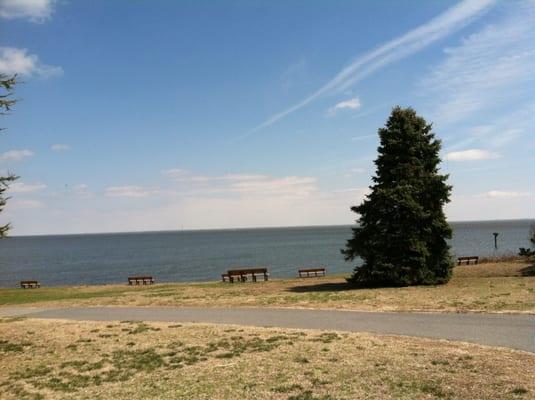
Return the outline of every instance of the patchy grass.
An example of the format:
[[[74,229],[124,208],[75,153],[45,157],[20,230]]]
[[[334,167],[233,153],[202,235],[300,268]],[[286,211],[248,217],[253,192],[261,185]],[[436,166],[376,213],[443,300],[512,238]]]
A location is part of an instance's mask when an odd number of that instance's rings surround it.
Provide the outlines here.
[[[5,399],[211,399],[221,400],[240,399],[311,400],[374,399],[529,399],[535,395],[535,354],[461,343],[402,337],[268,328],[239,328],[227,326],[184,324],[179,327],[161,323],[127,323],[133,330],[137,325],[148,326],[134,336],[123,330],[124,324],[46,320],[4,321],[0,334],[1,343],[27,343],[21,352],[0,352],[0,398]],[[36,333],[28,343],[28,329]],[[90,339],[81,346],[79,338]],[[111,336],[98,336],[104,332]]]
[[[65,306],[82,305],[103,306],[108,305],[123,306],[194,306],[221,307],[232,306],[325,308],[382,311],[509,312],[522,313],[535,313],[535,266],[517,261],[455,267],[452,280],[446,285],[397,288],[355,289],[348,285],[343,277],[280,280],[252,283],[192,283],[162,284],[134,287],[115,285],[60,288],[44,288],[33,290],[11,289],[0,289],[0,305],[44,305]]]

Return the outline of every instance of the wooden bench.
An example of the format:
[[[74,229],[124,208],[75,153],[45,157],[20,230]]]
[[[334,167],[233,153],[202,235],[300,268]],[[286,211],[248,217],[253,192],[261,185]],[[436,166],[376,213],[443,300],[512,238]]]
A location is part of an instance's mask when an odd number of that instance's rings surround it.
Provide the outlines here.
[[[21,288],[25,289],[28,288],[39,288],[40,286],[40,285],[39,281],[33,280],[23,280],[25,281],[20,281],[20,284]]]
[[[326,272],[326,268],[310,268],[306,269],[299,269],[298,272],[300,278],[313,277],[325,276]]]
[[[227,280],[232,283],[233,283],[236,278],[239,282],[246,282],[249,276],[251,276],[253,282],[257,282],[257,276],[263,276],[265,282],[269,279],[269,275],[266,268],[247,268],[245,269],[228,270],[226,274],[222,274],[222,278],[224,282]]]
[[[458,257],[457,261],[457,265],[461,265],[465,264],[466,265],[470,265],[473,261],[473,264],[478,264],[479,258],[478,256],[465,256],[463,257]]]
[[[154,280],[152,276],[131,276],[133,277],[128,277],[128,284],[131,285],[135,284],[136,285],[142,284],[144,285],[149,284],[153,284]]]

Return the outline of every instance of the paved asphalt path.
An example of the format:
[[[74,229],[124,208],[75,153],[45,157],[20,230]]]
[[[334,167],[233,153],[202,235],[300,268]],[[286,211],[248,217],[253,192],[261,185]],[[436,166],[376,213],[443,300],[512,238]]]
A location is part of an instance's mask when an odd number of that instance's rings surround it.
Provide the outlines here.
[[[144,307],[79,307],[50,309],[46,308],[0,307],[0,316],[17,315],[38,318],[101,321],[128,320],[147,321],[186,322],[232,324],[267,327],[332,330],[403,335],[472,342],[486,345],[507,347],[535,353],[535,315],[486,314],[414,313],[363,312],[353,311],[270,308],[196,308]]]

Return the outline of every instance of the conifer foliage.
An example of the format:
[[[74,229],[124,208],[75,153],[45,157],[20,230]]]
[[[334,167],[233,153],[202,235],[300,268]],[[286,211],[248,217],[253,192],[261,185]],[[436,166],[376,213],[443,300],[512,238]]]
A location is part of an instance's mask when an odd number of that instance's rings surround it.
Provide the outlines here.
[[[10,77],[0,74],[0,116],[11,110],[11,107],[17,102],[12,97],[12,89],[16,82],[16,77]],[[10,184],[11,183],[18,178],[9,172],[8,174],[0,176],[0,212],[2,212],[6,204],[8,199],[5,194]],[[0,226],[0,238],[5,237],[10,227],[9,223],[4,225]]]
[[[370,193],[360,205],[350,208],[358,214],[357,227],[353,228],[353,237],[347,241],[346,248],[341,251],[349,262],[360,256],[365,264],[356,267],[350,281],[360,286],[400,286],[444,283],[449,280],[453,266],[447,239],[451,238],[452,232],[443,212],[443,206],[449,202],[451,187],[446,183],[448,176],[439,174],[441,141],[436,139],[431,126],[411,108],[394,107],[384,128],[379,129],[380,144],[376,161],[376,171]]]

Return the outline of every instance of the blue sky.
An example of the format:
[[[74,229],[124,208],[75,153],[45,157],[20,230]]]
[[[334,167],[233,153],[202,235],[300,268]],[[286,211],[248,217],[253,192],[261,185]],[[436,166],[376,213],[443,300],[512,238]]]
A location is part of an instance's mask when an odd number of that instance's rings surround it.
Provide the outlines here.
[[[6,129],[0,139],[0,171],[14,171],[22,177],[10,190],[11,199],[0,219],[13,222],[13,235],[30,234],[307,225],[352,223],[355,217],[348,208],[360,202],[368,189],[378,142],[377,133],[394,105],[411,106],[433,124],[438,137],[443,140],[443,171],[451,175],[452,199],[446,210],[449,220],[535,218],[535,0],[398,1],[290,1],[148,1],[0,0],[0,73],[18,73],[23,82],[15,89],[19,102],[13,112],[0,120]]]

